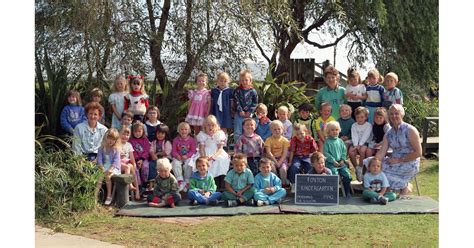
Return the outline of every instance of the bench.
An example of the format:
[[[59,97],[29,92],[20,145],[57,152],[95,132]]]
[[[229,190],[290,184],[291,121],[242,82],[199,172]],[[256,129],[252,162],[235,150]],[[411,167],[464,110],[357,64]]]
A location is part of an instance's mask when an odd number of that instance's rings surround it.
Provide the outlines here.
[[[426,155],[428,149],[437,149],[439,146],[439,137],[428,137],[428,133],[430,124],[438,125],[439,121],[439,117],[425,117],[423,122],[422,139],[421,143],[422,147],[422,156]]]

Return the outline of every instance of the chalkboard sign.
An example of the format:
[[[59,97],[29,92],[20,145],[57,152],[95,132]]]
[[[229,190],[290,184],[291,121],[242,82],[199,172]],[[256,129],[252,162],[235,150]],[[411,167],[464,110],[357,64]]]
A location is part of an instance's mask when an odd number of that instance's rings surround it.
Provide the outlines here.
[[[324,175],[296,174],[295,197],[295,204],[320,205],[339,205],[339,175]]]

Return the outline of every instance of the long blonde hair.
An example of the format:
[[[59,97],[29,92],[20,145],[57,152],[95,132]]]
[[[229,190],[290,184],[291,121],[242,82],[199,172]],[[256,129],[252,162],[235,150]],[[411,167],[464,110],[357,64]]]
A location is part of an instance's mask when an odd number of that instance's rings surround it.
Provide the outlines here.
[[[111,150],[113,150],[120,151],[121,147],[120,135],[117,129],[113,128],[110,128],[105,134],[102,140],[101,147],[103,148],[104,152],[108,152]],[[111,147],[108,146],[108,142],[107,141],[109,138],[115,140],[115,142],[113,146]]]

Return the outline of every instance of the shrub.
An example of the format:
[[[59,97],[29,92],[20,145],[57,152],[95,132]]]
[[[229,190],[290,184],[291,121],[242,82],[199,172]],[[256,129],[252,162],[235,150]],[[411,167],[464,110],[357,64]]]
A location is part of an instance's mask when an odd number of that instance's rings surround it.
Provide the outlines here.
[[[314,89],[307,89],[305,83],[295,82],[297,81],[277,83],[275,79],[271,75],[271,73],[267,73],[265,80],[261,82],[254,83],[254,88],[256,89],[258,96],[258,102],[263,103],[267,106],[268,110],[268,117],[275,120],[275,111],[279,106],[283,105],[287,106],[292,114],[294,115],[299,105],[306,102],[310,104],[314,102],[314,96],[308,96],[306,91],[310,91]]]
[[[96,184],[101,173],[95,169],[95,165],[81,156],[75,156],[70,150],[60,151],[54,151],[42,149],[35,150],[35,206],[36,218],[46,220],[65,220],[76,212],[90,210],[96,207],[95,192]]]
[[[435,117],[439,116],[439,102],[438,98],[429,98],[427,95],[427,91],[412,84],[410,88],[402,88],[404,96],[404,102],[405,114],[404,121],[416,127],[421,135],[423,128],[423,122],[425,117]],[[439,136],[439,125],[429,125],[428,137]]]

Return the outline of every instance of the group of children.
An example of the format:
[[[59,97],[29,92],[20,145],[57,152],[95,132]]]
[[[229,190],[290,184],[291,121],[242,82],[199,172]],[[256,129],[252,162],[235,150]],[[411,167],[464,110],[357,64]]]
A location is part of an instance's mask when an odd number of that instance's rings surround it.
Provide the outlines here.
[[[258,102],[257,92],[252,86],[252,76],[249,70],[243,70],[239,76],[239,86],[235,89],[229,88],[230,76],[224,72],[218,74],[216,87],[209,91],[207,87],[207,75],[202,73],[196,76],[197,89],[188,91],[189,102],[187,118],[177,126],[178,136],[171,140],[169,127],[160,121],[159,107],[149,105],[142,76],[130,76],[128,84],[125,77],[119,75],[115,81],[115,92],[108,97],[112,112],[112,122],[110,130],[103,125],[104,109],[99,103],[103,93],[96,88],[90,102],[83,109],[79,93],[73,90],[69,92],[67,99],[68,103],[61,114],[61,125],[65,131],[74,135],[73,150],[78,154],[85,154],[89,160],[95,161],[105,172],[107,190],[106,205],[111,203],[111,176],[122,173],[133,174],[134,181],[130,186],[135,193],[135,199],[140,200],[140,193],[146,190],[153,191],[148,197],[149,206],[174,206],[181,198],[179,191],[186,191],[193,204],[206,204],[215,205],[221,198],[229,206],[244,204],[269,205],[280,201],[286,194],[285,188],[289,187],[294,192],[296,174],[333,174],[341,176],[346,195],[350,198],[350,183],[352,179],[347,161],[348,155],[356,171],[357,179],[364,182],[367,191],[363,195],[382,204],[394,198],[386,195],[387,183],[372,183],[384,175],[377,166],[372,166],[375,160],[370,160],[367,173],[362,178],[364,159],[373,155],[380,146],[384,133],[390,128],[384,106],[403,102],[401,91],[396,86],[398,79],[395,73],[388,73],[385,78],[387,89],[378,84],[381,77],[376,69],[369,71],[366,86],[362,83],[358,72],[352,69],[348,70],[348,85],[346,89],[338,85],[339,72],[330,65],[324,73],[327,86],[320,90],[316,98],[316,108],[319,112],[319,118],[311,116],[312,104],[304,103],[299,106],[297,117],[290,121],[291,114],[286,106],[280,106],[275,113],[276,119],[270,121],[266,105]],[[234,130],[234,155],[232,161],[225,149],[230,128]],[[380,188],[385,189],[376,197],[369,192],[378,192]],[[153,178],[155,186],[153,190],[150,182]],[[218,186],[223,192],[216,192]],[[367,179],[366,175],[375,175]]]

